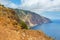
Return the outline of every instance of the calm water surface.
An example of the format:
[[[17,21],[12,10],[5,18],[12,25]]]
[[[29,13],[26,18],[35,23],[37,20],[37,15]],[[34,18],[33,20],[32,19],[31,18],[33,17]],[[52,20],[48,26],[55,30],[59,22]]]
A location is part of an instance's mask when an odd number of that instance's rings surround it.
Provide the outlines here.
[[[37,30],[41,30],[46,34],[49,36],[53,37],[54,38],[56,39],[54,40],[60,40],[60,23],[56,22],[57,23],[54,22],[52,23],[45,24],[41,25],[38,25],[32,28],[32,29]]]

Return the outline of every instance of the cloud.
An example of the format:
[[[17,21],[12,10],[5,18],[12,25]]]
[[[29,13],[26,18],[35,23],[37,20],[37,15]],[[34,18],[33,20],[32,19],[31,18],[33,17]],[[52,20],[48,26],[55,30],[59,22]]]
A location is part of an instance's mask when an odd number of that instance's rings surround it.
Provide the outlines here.
[[[21,4],[19,5],[14,4],[14,3],[9,0],[0,0],[0,3],[3,4],[8,7],[13,8],[18,8],[22,9],[29,10],[36,12],[49,11],[60,11],[60,0],[21,0]]]
[[[9,0],[0,0],[0,4],[2,4],[6,6],[7,7],[14,8],[18,8],[18,5],[15,4]]]
[[[21,5],[20,4],[21,8],[25,9],[36,10],[48,10],[48,9],[52,10],[50,9],[54,10],[56,8],[54,8],[55,6],[58,10],[58,5],[60,10],[60,5],[59,7],[60,3],[60,0],[22,0],[22,4]]]
[[[0,3],[5,5],[5,6],[13,8],[17,8],[29,10],[34,11],[38,10],[43,11],[56,11],[60,10],[60,0],[21,0],[21,4],[19,5],[14,4],[14,3],[9,0],[0,0]]]

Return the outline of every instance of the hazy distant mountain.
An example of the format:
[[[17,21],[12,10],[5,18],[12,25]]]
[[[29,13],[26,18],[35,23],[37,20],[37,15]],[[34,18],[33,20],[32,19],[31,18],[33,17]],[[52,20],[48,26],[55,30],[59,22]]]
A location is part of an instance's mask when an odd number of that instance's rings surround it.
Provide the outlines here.
[[[51,22],[51,20],[45,17],[39,15],[33,12],[24,10],[19,9],[15,9],[16,12],[21,20],[22,20],[30,27],[37,26],[35,25],[47,23]]]

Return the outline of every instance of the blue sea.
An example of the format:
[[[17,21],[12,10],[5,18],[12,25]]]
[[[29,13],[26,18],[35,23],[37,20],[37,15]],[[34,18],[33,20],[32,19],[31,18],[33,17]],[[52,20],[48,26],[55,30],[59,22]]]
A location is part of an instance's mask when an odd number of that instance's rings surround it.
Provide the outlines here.
[[[52,21],[52,23],[42,24],[43,25],[38,25],[32,28],[34,30],[41,30],[42,31],[47,35],[55,39],[56,40],[60,40],[60,21],[56,20],[58,21],[54,20],[56,21]]]

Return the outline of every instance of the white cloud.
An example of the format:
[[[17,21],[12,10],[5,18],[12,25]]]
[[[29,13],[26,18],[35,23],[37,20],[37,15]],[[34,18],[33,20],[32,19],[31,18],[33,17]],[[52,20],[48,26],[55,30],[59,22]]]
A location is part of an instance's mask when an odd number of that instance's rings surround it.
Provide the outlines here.
[[[39,13],[37,12],[49,11],[60,11],[60,0],[21,0],[21,4],[19,5],[14,4],[14,3],[9,0],[0,0],[0,3],[3,4],[8,7],[13,8],[18,8],[28,10],[29,10]]]
[[[50,9],[51,10],[51,9],[56,9],[52,7],[55,7],[55,6],[58,7],[59,6],[59,8],[60,8],[59,4],[60,5],[60,0],[22,0],[22,4],[20,5],[23,9],[37,10],[37,9],[40,10],[41,8],[42,10],[47,10]],[[50,8],[52,8],[50,9]]]
[[[0,0],[0,4],[1,3],[8,7],[15,8],[19,8],[29,10],[33,10],[33,11],[37,10],[44,11],[48,10],[51,11],[60,10],[60,0],[21,0],[21,4],[19,5],[14,4],[14,3],[9,0]]]
[[[14,8],[18,8],[18,5],[17,5],[13,3],[9,0],[0,0],[0,3],[6,6],[7,7]]]

